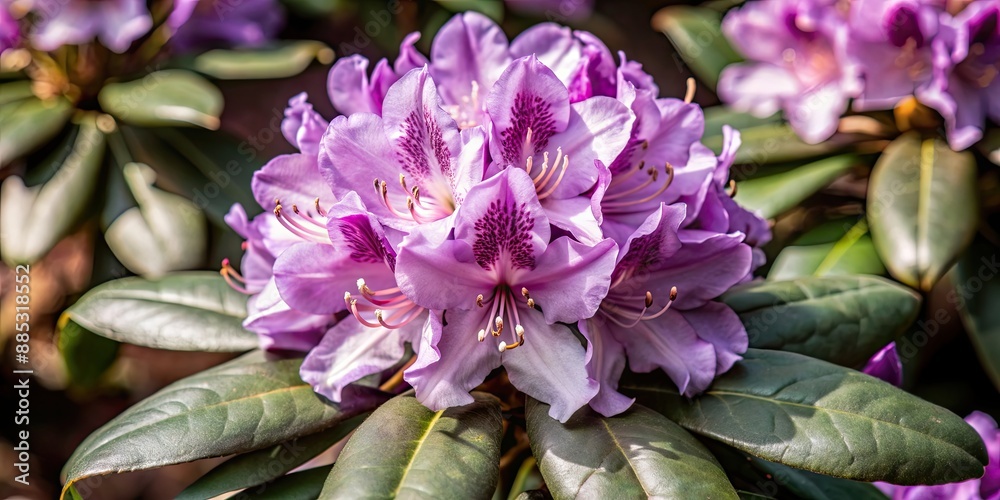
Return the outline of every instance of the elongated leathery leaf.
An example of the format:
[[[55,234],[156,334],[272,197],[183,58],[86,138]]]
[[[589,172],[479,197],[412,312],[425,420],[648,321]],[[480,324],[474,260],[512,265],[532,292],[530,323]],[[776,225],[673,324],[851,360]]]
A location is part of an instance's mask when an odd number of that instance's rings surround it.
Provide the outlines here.
[[[981,476],[987,459],[985,448],[977,433],[957,415],[865,374],[794,353],[750,349],[730,371],[718,378],[706,392],[692,400],[679,395],[675,388],[662,384],[662,377],[643,377],[622,384],[619,390],[637,397],[689,430],[722,441],[751,455],[787,465],[837,477],[865,481],[885,481],[897,484],[937,484],[958,481]]]
[[[531,446],[547,485],[554,498],[738,498],[716,459],[692,436],[681,427],[653,411],[636,404],[625,413],[614,417],[604,417],[587,407],[580,410],[564,424],[548,416],[549,406],[529,398],[526,408],[527,425]]]
[[[257,336],[241,327],[246,314],[246,297],[233,289],[215,272],[187,272],[170,275],[158,280],[147,280],[139,278],[124,278],[106,283],[92,289],[65,312],[64,316],[90,331],[114,340],[155,348],[196,351],[237,352],[250,350],[258,345]]]
[[[369,409],[379,403],[379,398],[360,395],[350,398],[350,407],[337,406],[317,396],[309,385],[301,381],[297,372],[302,360],[269,361],[258,351],[174,383],[132,407],[91,434],[76,450],[64,467],[64,497],[71,486],[88,477],[139,470],[260,449],[301,436],[317,432]]]
[[[265,483],[273,481],[318,455],[342,439],[359,425],[368,415],[360,415],[346,420],[322,432],[290,440],[271,447],[236,456],[213,469],[186,488],[175,498],[179,500],[190,500],[212,498],[227,492],[259,486],[261,491],[269,489]],[[324,474],[318,485],[320,489],[327,474]]]
[[[435,412],[425,407],[411,395],[398,396],[380,407],[356,431],[346,445],[325,484],[320,498],[488,498],[492,496],[499,478],[500,443],[502,436],[502,420],[499,401],[489,394],[472,393],[476,401],[468,405]]]
[[[912,287],[929,290],[948,269],[971,240],[978,224],[978,213],[975,159],[970,152],[954,152],[941,139],[922,139],[917,132],[910,132],[892,142],[880,157],[872,172],[867,200],[867,213],[875,246],[893,276]]]
[[[911,324],[919,310],[920,297],[910,290],[883,278],[871,276],[807,277],[789,281],[767,282],[734,289],[723,296],[723,301],[738,313],[747,330],[752,347],[796,352],[846,366],[856,366],[862,364]]]

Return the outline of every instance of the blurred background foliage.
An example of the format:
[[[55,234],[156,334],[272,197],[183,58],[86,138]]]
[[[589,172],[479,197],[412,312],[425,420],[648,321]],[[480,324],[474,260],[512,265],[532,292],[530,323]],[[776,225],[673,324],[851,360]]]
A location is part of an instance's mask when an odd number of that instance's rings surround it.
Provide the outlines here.
[[[394,56],[401,38],[414,30],[424,34],[416,47],[426,54],[433,34],[454,12],[476,9],[501,23],[509,37],[540,21],[554,21],[595,33],[614,51],[623,50],[657,80],[663,97],[684,97],[689,76],[698,80],[694,100],[706,107],[706,145],[720,148],[723,123],[742,130],[744,143],[733,171],[738,182],[736,199],[773,220],[774,240],[765,248],[769,263],[759,273],[769,279],[861,273],[891,276],[925,295],[918,321],[897,341],[905,372],[904,389],[964,416],[975,409],[1000,416],[1000,317],[1000,281],[976,278],[985,262],[995,262],[1000,244],[1000,170],[995,163],[1000,136],[995,133],[971,151],[945,161],[955,171],[942,190],[962,195],[934,198],[932,233],[920,243],[875,233],[893,213],[873,205],[872,190],[883,184],[913,182],[892,168],[892,152],[921,147],[892,110],[847,121],[836,136],[818,145],[803,144],[777,116],[760,119],[721,108],[713,91],[722,67],[740,59],[717,30],[723,12],[739,1],[688,2],[596,0],[592,14],[571,16],[516,11],[500,0],[284,0],[288,18],[275,43],[252,51],[218,51],[158,59],[153,73],[166,90],[137,99],[143,110],[159,102],[195,110],[171,122],[115,108],[116,94],[133,96],[150,71],[142,67],[105,82],[87,98],[39,106],[22,72],[0,74],[0,112],[5,137],[0,138],[0,181],[18,175],[27,187],[46,186],[29,196],[5,190],[0,205],[4,232],[0,328],[4,356],[0,357],[4,387],[12,387],[11,368],[13,264],[32,263],[32,362],[36,377],[32,386],[33,484],[28,490],[13,482],[13,469],[4,471],[0,494],[52,499],[59,492],[59,469],[83,438],[115,415],[169,383],[227,360],[232,354],[158,350],[122,344],[95,335],[59,314],[92,286],[130,275],[158,276],[174,270],[216,270],[221,259],[240,255],[240,240],[221,219],[233,202],[256,208],[249,190],[252,173],[274,155],[293,152],[278,127],[289,98],[305,90],[322,116],[336,115],[326,97],[326,76],[333,58],[359,53],[372,60]],[[170,498],[222,460],[209,460],[102,478],[94,487],[93,499]],[[503,481],[525,491],[537,487],[541,476],[525,448]],[[908,273],[894,244],[928,244],[938,256],[929,267]],[[4,428],[2,454],[10,453],[12,438]],[[59,167],[73,160],[79,163],[68,178]],[[14,403],[14,392],[5,389],[2,396],[8,406]]]

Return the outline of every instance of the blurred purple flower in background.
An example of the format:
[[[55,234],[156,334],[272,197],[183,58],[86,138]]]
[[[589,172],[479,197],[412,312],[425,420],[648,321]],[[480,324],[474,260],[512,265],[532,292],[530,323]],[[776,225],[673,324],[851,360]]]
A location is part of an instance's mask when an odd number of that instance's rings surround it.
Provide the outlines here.
[[[974,500],[995,500],[1000,499],[1000,432],[994,419],[985,413],[975,411],[965,418],[966,422],[976,430],[985,443],[989,462],[984,471],[984,475],[980,478],[961,482],[930,486],[900,486],[881,482],[873,483],[892,500],[944,500],[951,499]]]
[[[254,47],[262,45],[272,40],[284,24],[284,10],[276,0],[241,0],[237,2],[230,2],[222,0],[175,0],[174,9],[166,21],[166,25],[173,31],[170,43],[177,51],[183,52],[216,48],[241,47]]]
[[[807,142],[815,143],[825,140],[836,131],[840,115],[847,109],[849,99],[856,96],[861,89],[853,65],[844,64],[847,39],[847,19],[834,2],[829,0],[775,0],[749,3],[730,12],[723,21],[723,32],[749,62],[728,66],[719,77],[718,95],[737,109],[749,112],[759,117],[766,117],[781,109],[796,132]]]
[[[6,1],[0,3],[0,53],[10,48],[18,47],[21,34],[19,26],[16,19],[12,15],[9,9],[8,2]]]
[[[524,14],[540,16],[549,21],[562,22],[584,19],[590,16],[593,11],[595,0],[505,0],[506,6],[513,11]]]
[[[96,36],[104,46],[117,53],[124,53],[135,40],[146,34],[152,26],[152,20],[144,0],[37,0],[32,7],[32,13],[37,17],[34,30],[30,34],[32,44],[37,48],[44,51],[53,51],[64,45],[76,45],[91,42]]]
[[[947,46],[939,48],[934,60],[933,79],[924,92],[918,96],[924,103],[938,111],[945,119],[948,139],[954,149],[964,149],[981,140],[986,117],[1000,123],[1000,35],[1000,3],[992,0],[979,0],[970,4],[955,17],[943,15],[944,30],[951,31]]]

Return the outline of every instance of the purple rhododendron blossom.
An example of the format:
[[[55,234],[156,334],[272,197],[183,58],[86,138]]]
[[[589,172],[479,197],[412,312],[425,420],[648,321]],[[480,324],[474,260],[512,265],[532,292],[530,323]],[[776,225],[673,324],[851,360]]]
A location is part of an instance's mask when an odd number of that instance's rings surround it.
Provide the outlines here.
[[[839,11],[835,2],[823,0],[800,1],[794,0],[776,0],[761,2],[751,2],[727,15],[723,22],[723,31],[735,46],[750,62],[728,66],[719,77],[718,92],[720,97],[739,109],[763,118],[782,109],[796,132],[807,142],[820,142],[831,136],[837,129],[839,117],[847,108],[849,98],[857,96],[860,89],[857,75],[852,65],[843,64],[848,38],[846,17]]]
[[[432,409],[468,404],[474,401],[467,391],[480,384],[491,371],[503,364],[513,384],[531,396],[553,405],[549,414],[563,422],[595,395],[598,384],[587,376],[584,348],[570,330],[555,322],[573,322],[593,315],[607,291],[617,248],[609,238],[591,246],[563,236],[549,242],[551,230],[530,176],[521,169],[508,168],[472,189],[466,201],[453,218],[415,229],[402,243],[397,268],[401,291],[428,309],[444,311],[444,322],[437,320],[422,341],[415,365],[404,375],[422,401]]]
[[[896,386],[901,386],[903,379],[902,364],[898,354],[895,341],[890,343],[873,355],[866,364],[862,371],[867,374],[880,379]]]
[[[595,0],[505,0],[505,5],[512,10],[525,14],[542,16],[549,20],[559,21],[578,20],[588,17],[593,11]]]
[[[686,205],[663,205],[651,214],[623,245],[612,275],[610,290],[601,303],[598,313],[578,325],[592,344],[588,368],[592,376],[600,382],[600,391],[590,405],[599,412],[609,416],[622,412],[632,401],[617,392],[617,382],[624,368],[623,352],[633,371],[648,372],[660,368],[672,379],[683,394],[691,396],[703,391],[717,375],[726,372],[747,348],[747,334],[737,315],[725,305],[711,300],[741,281],[751,268],[751,250],[738,232],[730,234],[679,229],[686,217]]]
[[[97,37],[103,45],[114,52],[121,53],[125,52],[135,40],[147,33],[152,26],[152,19],[144,0],[38,0],[32,7],[32,12],[37,18],[34,24],[35,28],[30,34],[31,43],[40,50],[53,51],[64,45],[75,45],[87,43]]]
[[[966,423],[973,427],[985,443],[989,462],[985,467],[983,477],[960,482],[930,486],[902,486],[879,482],[873,483],[892,500],[941,500],[952,499],[975,500],[1000,500],[1000,433],[996,420],[984,413],[975,411],[965,418]]]
[[[734,363],[747,346],[747,333],[730,308],[712,300],[750,275],[759,246],[771,237],[766,221],[738,206],[725,191],[739,135],[727,128],[724,153],[717,157],[700,142],[705,127],[701,110],[690,102],[660,97],[653,79],[621,53],[617,65],[607,47],[593,35],[552,24],[536,25],[510,43],[499,26],[480,14],[466,13],[453,17],[434,38],[429,59],[415,50],[416,34],[405,37],[394,65],[381,59],[369,75],[368,61],[359,55],[343,58],[330,70],[329,99],[343,115],[327,121],[301,93],[290,100],[280,130],[298,152],[273,158],[253,178],[256,202],[271,212],[249,220],[238,206],[227,220],[246,240],[242,277],[227,264],[222,271],[251,296],[247,328],[259,333],[266,348],[308,351],[299,373],[322,395],[339,402],[350,383],[406,362],[408,344],[415,356],[401,371],[423,404],[438,409],[472,402],[469,392],[502,366],[515,388],[551,405],[551,416],[564,421],[586,403],[611,416],[632,404],[615,389],[627,361],[640,372],[663,368],[686,395],[696,394]]]
[[[254,47],[262,45],[274,38],[284,23],[284,12],[280,4],[275,0],[242,0],[238,2],[229,2],[221,0],[176,0],[174,4],[174,9],[164,23],[174,32],[169,43],[174,49],[183,52],[216,48],[241,47]]]
[[[938,48],[945,53],[935,58],[932,82],[919,97],[924,103],[940,112],[945,119],[948,141],[954,149],[960,150],[971,146],[982,138],[984,121],[988,117],[996,122],[1000,122],[1000,40],[1000,3],[988,0],[980,0],[970,4],[955,17],[943,16],[943,31],[950,31],[951,43],[945,48]]]
[[[763,117],[782,108],[793,129],[807,142],[821,142],[834,134],[851,98],[853,111],[889,110],[911,96],[942,114],[949,143],[954,150],[964,150],[981,139],[986,119],[1000,120],[1000,30],[997,19],[1000,8],[995,0],[956,1],[957,12],[947,10],[949,3],[942,0],[858,0],[848,3],[827,0],[791,1],[752,2],[729,13],[723,23],[724,33],[749,62],[731,65],[721,73],[718,90],[720,97],[737,109]]]

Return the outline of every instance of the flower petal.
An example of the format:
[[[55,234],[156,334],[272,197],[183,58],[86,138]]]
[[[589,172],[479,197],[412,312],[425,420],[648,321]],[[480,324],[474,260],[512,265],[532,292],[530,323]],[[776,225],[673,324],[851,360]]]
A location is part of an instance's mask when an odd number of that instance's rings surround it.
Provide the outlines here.
[[[502,354],[502,361],[512,384],[521,391],[534,398],[551,405],[549,416],[565,423],[574,412],[591,400],[598,392],[598,383],[588,375],[586,367],[586,351],[572,331],[564,325],[547,325],[535,310],[526,310],[520,314],[525,334],[525,344]]]
[[[622,394],[617,390],[619,381],[626,364],[624,347],[609,333],[603,330],[608,326],[601,323],[598,316],[589,320],[579,322],[578,326],[581,332],[588,340],[587,352],[590,357],[587,363],[588,375],[599,383],[599,391],[590,402],[590,406],[596,411],[607,417],[613,416],[623,412],[629,408],[635,400]]]
[[[474,12],[467,12],[455,16],[444,25],[434,38],[431,49],[431,73],[440,87],[441,94],[447,104],[461,104],[462,98],[472,95],[474,85],[478,86],[478,95],[486,95],[511,61],[507,38],[498,25],[484,15]]]
[[[476,338],[478,330],[487,322],[488,311],[477,308],[468,311],[452,310],[447,311],[447,325],[443,324],[439,313],[431,313],[427,326],[424,330],[416,361],[404,374],[404,380],[414,388],[418,400],[433,410],[465,405],[474,401],[469,391],[483,382],[488,374],[500,365],[500,352],[492,345],[478,342]]]
[[[544,313],[544,317],[549,323],[560,322],[572,323],[593,316],[608,291],[617,255],[617,246],[611,239],[606,239],[592,246],[578,242],[564,236],[552,242],[538,260],[538,264],[532,273],[520,282],[529,292]]]
[[[690,396],[697,394],[710,385],[716,373],[717,360],[714,345],[698,337],[698,333],[682,313],[671,309],[657,318],[640,322],[628,330],[612,329],[614,336],[625,348],[631,369],[637,372],[649,372],[659,368],[665,372],[677,386],[681,393]]]
[[[901,386],[903,381],[902,364],[897,352],[895,341],[890,343],[873,355],[866,364],[862,371],[867,374],[880,379],[896,386]]]
[[[266,209],[273,209],[278,199],[289,208],[293,203],[305,207],[312,206],[317,197],[323,205],[332,205],[336,198],[323,181],[315,156],[301,153],[276,156],[254,174],[251,185],[254,196],[260,206]]]

